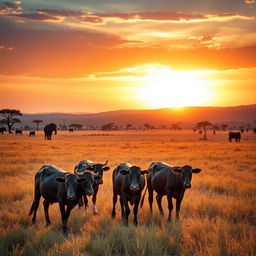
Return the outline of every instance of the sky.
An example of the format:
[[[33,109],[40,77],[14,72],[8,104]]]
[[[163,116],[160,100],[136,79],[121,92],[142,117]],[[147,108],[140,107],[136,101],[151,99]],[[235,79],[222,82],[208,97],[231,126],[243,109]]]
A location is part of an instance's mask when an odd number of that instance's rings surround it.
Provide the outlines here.
[[[58,112],[97,112],[124,109],[145,109],[190,106],[232,106],[256,103],[256,1],[252,0],[153,0],[50,0],[27,0],[25,1],[0,1],[0,90],[1,94],[0,109],[5,108],[18,109],[25,113]]]

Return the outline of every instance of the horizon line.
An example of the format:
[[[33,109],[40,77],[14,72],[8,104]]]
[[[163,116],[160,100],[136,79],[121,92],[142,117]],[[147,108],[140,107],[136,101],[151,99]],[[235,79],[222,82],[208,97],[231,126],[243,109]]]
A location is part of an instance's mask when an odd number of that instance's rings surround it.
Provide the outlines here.
[[[58,112],[60,111],[52,112],[37,112],[31,113],[25,112],[22,114],[26,115],[30,115],[47,114],[71,114],[75,115],[94,114],[106,113],[110,112],[127,111],[142,111],[161,110],[165,110],[170,109],[177,110],[187,108],[230,108],[239,107],[252,106],[256,105],[256,103],[251,103],[253,104],[245,104],[226,106],[189,106],[171,107],[157,108],[139,109],[123,109],[109,110],[94,112],[86,112],[81,111],[75,112]]]

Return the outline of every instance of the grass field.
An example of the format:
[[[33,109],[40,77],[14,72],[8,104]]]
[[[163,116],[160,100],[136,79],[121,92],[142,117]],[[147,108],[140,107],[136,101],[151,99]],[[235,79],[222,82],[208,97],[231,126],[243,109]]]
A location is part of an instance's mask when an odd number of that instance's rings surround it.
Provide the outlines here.
[[[209,132],[208,141],[202,141],[197,133],[186,131],[177,132],[169,131],[136,131],[118,132],[82,131],[73,133],[61,132],[50,141],[45,141],[41,132],[35,138],[29,138],[27,134],[20,136],[6,134],[0,136],[0,255],[89,255],[93,256],[102,255],[126,255],[139,256],[189,255],[205,256],[218,255],[251,256],[256,255],[256,220],[255,216],[256,172],[256,136],[251,133],[242,134],[241,143],[229,143],[227,139],[227,132],[217,132],[216,136]],[[120,215],[120,207],[117,203],[117,217],[114,221],[110,218],[112,206],[112,190],[111,177],[112,171],[116,165],[123,161],[127,161],[146,170],[152,161],[163,161],[173,165],[183,165],[188,164],[202,169],[201,173],[193,176],[192,188],[187,191],[183,200],[181,208],[180,221],[167,222],[167,206],[165,197],[163,203],[166,215],[160,217],[155,201],[153,217],[149,213],[147,199],[142,209],[139,209],[139,226],[135,227],[132,223],[132,214],[131,214],[129,227],[123,226]],[[50,216],[53,224],[46,227],[44,217],[42,202],[40,206],[36,225],[32,225],[28,214],[33,198],[34,174],[43,165],[55,165],[65,170],[72,172],[75,165],[79,160],[89,159],[95,162],[104,162],[108,159],[111,170],[104,173],[104,184],[100,187],[97,204],[99,214],[95,216],[90,212],[86,213],[76,207],[72,212],[68,224],[69,231],[67,237],[61,233],[61,219],[57,203],[50,207]]]

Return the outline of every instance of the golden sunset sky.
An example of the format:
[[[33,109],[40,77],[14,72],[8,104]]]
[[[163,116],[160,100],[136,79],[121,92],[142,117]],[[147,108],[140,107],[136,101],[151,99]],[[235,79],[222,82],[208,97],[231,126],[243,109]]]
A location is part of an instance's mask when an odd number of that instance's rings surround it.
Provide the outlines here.
[[[230,106],[256,103],[256,4],[254,0],[189,0],[135,0],[126,1],[120,0],[73,0],[28,0],[26,1],[0,1],[0,82],[1,94],[0,109],[5,108],[19,109],[24,113],[57,112],[96,112],[123,109],[147,109],[167,107],[194,106]]]

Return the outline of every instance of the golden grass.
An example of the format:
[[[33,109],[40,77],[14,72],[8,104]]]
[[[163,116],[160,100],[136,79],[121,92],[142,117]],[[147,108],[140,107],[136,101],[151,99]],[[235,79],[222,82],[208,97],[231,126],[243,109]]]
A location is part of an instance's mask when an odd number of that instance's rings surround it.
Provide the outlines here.
[[[50,141],[45,141],[41,132],[35,137],[8,135],[0,136],[0,255],[139,255],[199,255],[227,255],[248,256],[256,254],[255,235],[256,235],[255,202],[256,188],[255,184],[256,162],[256,136],[250,133],[243,135],[241,143],[229,143],[227,139],[227,132],[218,132],[215,136],[209,133],[209,141],[199,140],[199,135],[190,131],[175,132],[167,131],[91,132],[61,132]],[[114,167],[122,161],[127,161],[146,169],[152,161],[162,161],[175,165],[182,165],[187,164],[203,169],[202,173],[193,176],[192,188],[186,192],[181,208],[180,222],[167,223],[167,204],[164,197],[163,204],[166,213],[164,217],[160,217],[155,201],[153,217],[149,213],[148,204],[146,199],[143,208],[139,210],[139,227],[135,227],[132,223],[133,214],[131,214],[129,227],[122,226],[119,204],[117,204],[117,218],[113,221],[110,217],[112,206],[112,193],[111,174]],[[50,215],[53,225],[46,227],[41,203],[39,208],[36,225],[31,225],[31,218],[27,216],[33,199],[34,181],[34,174],[44,164],[53,164],[65,170],[72,172],[75,164],[82,159],[91,159],[92,161],[103,162],[108,158],[111,171],[104,173],[104,184],[100,187],[97,204],[99,214],[95,217],[90,210],[88,214],[76,207],[72,212],[68,223],[69,231],[68,236],[64,236],[61,231],[61,222],[59,210],[57,204],[50,206]]]

